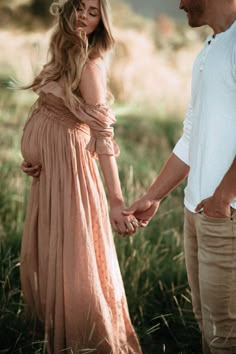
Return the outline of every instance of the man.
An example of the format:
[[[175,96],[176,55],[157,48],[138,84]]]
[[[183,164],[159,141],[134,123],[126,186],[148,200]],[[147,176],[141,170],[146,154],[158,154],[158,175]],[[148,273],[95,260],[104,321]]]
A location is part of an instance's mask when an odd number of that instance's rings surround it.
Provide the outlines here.
[[[185,224],[184,228],[186,265],[188,278],[192,293],[193,310],[202,332],[203,342],[203,353],[221,354],[226,353],[236,353],[236,157],[236,20],[236,0],[181,0],[180,9],[186,12],[189,25],[193,27],[208,25],[213,29],[213,35],[209,36],[202,50],[196,58],[193,69],[191,103],[184,124],[184,132],[156,180],[144,196],[133,204],[124,214],[134,214],[140,221],[140,226],[145,226],[156,212],[162,199],[188,176],[187,186],[185,190]]]

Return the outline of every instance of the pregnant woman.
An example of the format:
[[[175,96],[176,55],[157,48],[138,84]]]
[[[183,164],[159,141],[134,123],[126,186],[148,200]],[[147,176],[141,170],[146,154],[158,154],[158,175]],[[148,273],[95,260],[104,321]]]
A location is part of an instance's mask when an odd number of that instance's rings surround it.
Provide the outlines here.
[[[125,207],[123,200],[115,157],[120,150],[113,140],[113,124],[115,119],[107,104],[106,75],[104,56],[114,43],[111,33],[107,0],[67,0],[51,4],[51,12],[56,18],[56,25],[52,35],[49,50],[50,57],[43,69],[28,88],[33,89],[39,96],[32,112],[24,128],[22,139],[23,171],[34,176],[30,195],[21,248],[21,282],[28,320],[37,320],[42,326],[48,353],[142,354],[139,343],[130,320],[125,293],[118,263],[111,227],[122,236],[133,234],[137,228],[137,220],[132,216],[123,216],[122,211]],[[109,214],[105,192],[97,166],[96,157],[99,161],[107,192],[110,208]]]

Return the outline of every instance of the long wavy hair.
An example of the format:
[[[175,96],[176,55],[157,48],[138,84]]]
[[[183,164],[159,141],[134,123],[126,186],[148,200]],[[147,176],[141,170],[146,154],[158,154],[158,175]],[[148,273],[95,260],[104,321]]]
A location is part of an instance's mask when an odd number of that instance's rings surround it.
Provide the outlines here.
[[[101,20],[93,33],[88,36],[83,30],[78,29],[77,18],[77,11],[80,7],[81,0],[58,0],[58,2],[53,2],[50,8],[50,13],[57,18],[56,24],[50,41],[48,55],[49,53],[49,60],[44,66],[40,74],[34,79],[33,83],[25,88],[31,88],[35,91],[48,82],[63,79],[66,103],[73,108],[76,103],[80,102],[80,98],[76,95],[79,85],[83,68],[85,64],[89,59],[93,59],[104,56],[104,54],[112,48],[114,44],[114,40],[111,29],[110,8],[107,0],[99,0],[101,16]]]

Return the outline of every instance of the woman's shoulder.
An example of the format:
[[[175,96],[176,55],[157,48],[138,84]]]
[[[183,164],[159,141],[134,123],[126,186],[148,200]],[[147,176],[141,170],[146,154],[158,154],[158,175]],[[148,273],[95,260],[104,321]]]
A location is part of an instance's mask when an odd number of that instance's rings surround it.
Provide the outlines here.
[[[84,71],[89,74],[94,74],[106,76],[107,72],[107,66],[105,61],[103,58],[99,57],[100,58],[92,59],[88,60],[84,67]]]
[[[102,87],[106,87],[107,77],[107,70],[105,61],[101,58],[96,58],[98,59],[93,59],[88,61],[85,65],[82,72],[81,79],[82,83],[83,81],[94,82],[92,83],[99,82],[104,86]]]
[[[90,104],[104,103],[106,100],[107,85],[106,80],[106,73],[105,68],[106,70],[105,64],[102,59],[95,59],[89,60],[85,65],[81,77],[79,89],[80,93],[84,100],[86,102]]]

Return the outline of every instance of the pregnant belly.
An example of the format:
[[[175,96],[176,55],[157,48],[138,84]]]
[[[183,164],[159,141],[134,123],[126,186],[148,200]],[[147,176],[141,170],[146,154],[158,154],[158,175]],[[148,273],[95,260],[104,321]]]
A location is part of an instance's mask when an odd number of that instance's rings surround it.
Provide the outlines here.
[[[41,157],[42,156],[40,143],[42,135],[42,126],[40,126],[40,119],[37,119],[37,114],[33,117],[27,122],[25,127],[23,133],[21,141],[21,152],[23,157],[25,161],[34,165],[42,164]]]

